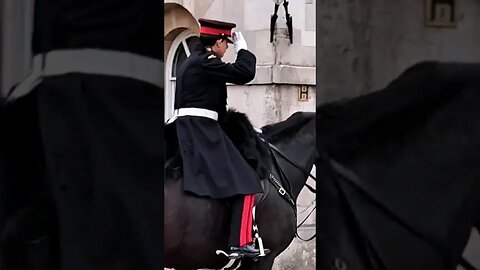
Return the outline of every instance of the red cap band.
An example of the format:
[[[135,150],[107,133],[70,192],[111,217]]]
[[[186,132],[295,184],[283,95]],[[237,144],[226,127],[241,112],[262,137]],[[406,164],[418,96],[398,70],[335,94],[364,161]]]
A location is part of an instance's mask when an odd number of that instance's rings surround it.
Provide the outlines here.
[[[201,26],[200,32],[201,34],[214,35],[219,35],[223,34],[229,37],[231,36],[231,30],[225,29],[221,29],[213,28],[205,26]]]

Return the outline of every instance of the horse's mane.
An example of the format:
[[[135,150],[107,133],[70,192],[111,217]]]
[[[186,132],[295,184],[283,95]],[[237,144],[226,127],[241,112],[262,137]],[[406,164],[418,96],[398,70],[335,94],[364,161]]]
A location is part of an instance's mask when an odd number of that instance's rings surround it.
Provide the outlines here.
[[[383,89],[355,98],[346,99],[317,106],[317,146],[329,148],[355,149],[359,144],[371,143],[379,139],[387,139],[393,136],[399,137],[414,129],[428,119],[439,108],[461,92],[468,85],[479,79],[480,71],[480,64],[452,63],[442,63],[429,61],[419,63],[410,67]]]
[[[299,128],[306,124],[306,123],[312,119],[314,113],[302,112],[296,112],[285,120],[274,124],[266,125],[262,127],[262,131],[265,138],[271,143],[275,143],[279,141],[284,139],[289,138],[296,134]]]
[[[238,112],[232,109],[229,109],[226,114],[221,124],[222,128],[227,135],[250,165],[255,169],[262,179],[266,178],[270,167],[269,156],[269,151],[266,144],[262,141],[254,129],[254,128],[246,114]]]

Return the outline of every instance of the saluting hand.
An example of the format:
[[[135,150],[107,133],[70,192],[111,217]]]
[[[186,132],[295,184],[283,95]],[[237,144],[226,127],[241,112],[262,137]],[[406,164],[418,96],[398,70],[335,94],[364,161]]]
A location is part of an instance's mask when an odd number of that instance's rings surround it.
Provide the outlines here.
[[[249,50],[248,49],[247,44],[241,32],[233,32],[232,35],[233,40],[234,44],[234,48],[237,54],[241,49]]]

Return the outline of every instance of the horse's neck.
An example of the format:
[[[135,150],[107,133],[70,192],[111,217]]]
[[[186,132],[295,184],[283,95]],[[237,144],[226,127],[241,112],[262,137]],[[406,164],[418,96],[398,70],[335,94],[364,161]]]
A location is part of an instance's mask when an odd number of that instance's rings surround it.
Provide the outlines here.
[[[279,141],[275,145],[289,160],[299,166],[302,170],[302,171],[292,165],[287,161],[283,160],[279,155],[278,159],[281,164],[285,164],[282,168],[289,168],[288,170],[284,170],[284,172],[287,176],[292,188],[292,194],[296,200],[304,186],[308,178],[305,174],[310,172],[313,167],[315,150],[315,128],[314,121],[312,121],[301,129],[299,131],[297,135],[285,140]]]

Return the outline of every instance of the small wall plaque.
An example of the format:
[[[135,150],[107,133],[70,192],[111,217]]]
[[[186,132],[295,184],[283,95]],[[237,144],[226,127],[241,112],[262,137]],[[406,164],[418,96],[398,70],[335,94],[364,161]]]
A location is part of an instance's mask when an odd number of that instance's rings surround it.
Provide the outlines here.
[[[456,27],[456,0],[425,0],[426,25],[430,27]]]
[[[300,85],[299,92],[298,100],[301,101],[308,101],[309,97],[309,95],[308,86],[304,85],[302,85],[301,87]]]

